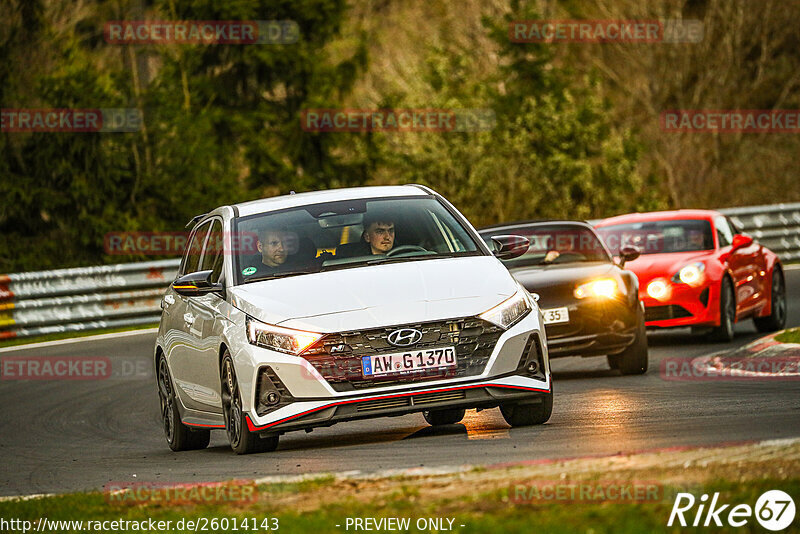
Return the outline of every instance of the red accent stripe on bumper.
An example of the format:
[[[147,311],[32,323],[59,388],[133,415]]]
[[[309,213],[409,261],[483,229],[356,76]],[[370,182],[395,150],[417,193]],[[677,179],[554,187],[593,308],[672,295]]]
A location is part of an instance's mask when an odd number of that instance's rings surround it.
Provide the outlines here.
[[[444,392],[477,388],[491,387],[526,390],[546,393],[550,393],[549,389],[534,388],[521,386],[494,384],[478,384],[474,385],[461,386],[438,389],[410,392],[392,395],[368,397],[334,402],[296,414],[274,422],[261,426],[255,426],[251,420],[249,414],[245,414],[248,429],[252,432],[260,431],[305,415],[332,407],[348,404],[380,399],[387,399],[411,396],[423,394]]]

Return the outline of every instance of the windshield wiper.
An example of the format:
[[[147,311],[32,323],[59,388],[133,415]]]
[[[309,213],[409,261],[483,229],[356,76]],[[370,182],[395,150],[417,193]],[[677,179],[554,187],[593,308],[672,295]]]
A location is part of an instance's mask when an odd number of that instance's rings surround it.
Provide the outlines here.
[[[311,269],[279,272],[254,278],[250,278],[243,281],[244,284],[254,282],[256,282],[274,279],[299,275],[306,274],[312,274],[320,272],[324,270],[324,268],[319,269]]]

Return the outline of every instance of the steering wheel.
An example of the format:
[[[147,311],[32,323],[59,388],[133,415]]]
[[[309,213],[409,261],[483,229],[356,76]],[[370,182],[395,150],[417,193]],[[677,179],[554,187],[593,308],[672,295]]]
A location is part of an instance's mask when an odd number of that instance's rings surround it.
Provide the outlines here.
[[[404,245],[391,249],[385,256],[390,257],[403,253],[410,252],[428,252],[428,250],[423,247],[415,245]]]

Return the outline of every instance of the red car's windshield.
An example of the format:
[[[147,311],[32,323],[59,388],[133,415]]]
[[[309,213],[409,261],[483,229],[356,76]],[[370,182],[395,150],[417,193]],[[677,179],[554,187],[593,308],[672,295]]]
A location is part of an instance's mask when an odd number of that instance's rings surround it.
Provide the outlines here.
[[[617,255],[621,247],[629,245],[636,246],[644,254],[703,251],[714,249],[714,241],[710,222],[705,220],[667,220],[663,221],[651,221],[605,226],[596,229],[599,234],[612,254]]]

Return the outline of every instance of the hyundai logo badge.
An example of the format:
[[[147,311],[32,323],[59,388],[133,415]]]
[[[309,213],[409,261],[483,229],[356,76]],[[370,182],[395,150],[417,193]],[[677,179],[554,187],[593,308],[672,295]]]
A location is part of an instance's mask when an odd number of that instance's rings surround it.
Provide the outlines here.
[[[405,347],[413,345],[419,342],[422,338],[422,332],[415,329],[407,328],[403,328],[391,332],[388,337],[388,342],[392,345],[400,347]]]

